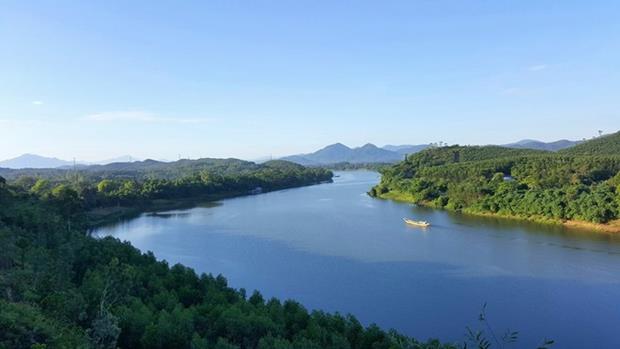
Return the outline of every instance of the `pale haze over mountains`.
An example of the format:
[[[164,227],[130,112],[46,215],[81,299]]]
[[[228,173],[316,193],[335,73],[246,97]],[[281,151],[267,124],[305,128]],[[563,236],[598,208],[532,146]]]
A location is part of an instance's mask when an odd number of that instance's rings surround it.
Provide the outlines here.
[[[383,149],[395,152],[401,154],[409,154],[418,152],[425,149],[429,146],[428,144],[424,144],[422,145],[386,145],[382,147]]]
[[[308,166],[326,165],[346,162],[354,164],[367,163],[393,163],[404,159],[405,155],[415,153],[423,150],[430,146],[429,144],[409,145],[387,145],[380,147],[370,143],[357,147],[352,148],[340,143],[336,143],[325,147],[312,153],[292,155],[280,158],[289,161]],[[44,168],[56,168],[73,166],[75,162],[67,160],[33,154],[24,154],[15,158],[0,161],[0,168],[8,168],[12,169],[31,168],[37,169]],[[571,147],[581,143],[581,141],[560,140],[552,142],[545,142],[528,139],[504,145],[502,146],[513,148],[557,151]],[[142,159],[127,155],[95,162],[76,161],[76,165],[83,166],[138,161]]]
[[[23,154],[23,155],[10,159],[0,161],[0,168],[8,168],[12,169],[31,168],[37,169],[44,168],[57,168],[77,165],[81,166],[90,165],[101,165],[118,162],[130,162],[140,160],[140,159],[127,155],[95,162],[90,162],[76,161],[75,163],[72,161],[59,159],[54,157],[49,157],[33,154]]]

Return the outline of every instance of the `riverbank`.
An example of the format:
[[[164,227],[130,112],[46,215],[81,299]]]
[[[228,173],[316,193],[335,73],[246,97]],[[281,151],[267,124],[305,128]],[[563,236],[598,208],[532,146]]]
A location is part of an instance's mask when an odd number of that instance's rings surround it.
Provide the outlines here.
[[[238,197],[254,195],[261,195],[271,192],[321,184],[330,183],[334,180],[330,180],[298,186],[285,187],[269,191],[264,191],[260,194],[255,194],[247,191],[239,192],[232,192],[182,198],[174,199],[158,199],[141,202],[130,206],[124,206],[120,205],[95,208],[86,212],[87,224],[90,228],[95,228],[104,225],[115,223],[137,217],[143,213],[149,213],[190,208],[200,206],[210,206],[214,205],[216,201]]]
[[[399,192],[391,191],[383,194],[378,194],[377,197],[383,199],[409,203],[431,208],[448,210],[474,216],[499,218],[506,219],[532,222],[544,224],[560,225],[570,229],[600,233],[613,234],[620,234],[620,219],[603,224],[584,221],[572,220],[562,220],[545,217],[531,216],[522,216],[488,212],[481,212],[465,209],[461,211],[451,210],[445,207],[439,208],[429,202],[419,202],[415,200],[411,194]]]
[[[215,201],[248,195],[245,193],[232,193],[225,195],[217,195],[177,199],[158,199],[146,202],[133,206],[118,206],[100,207],[85,212],[89,228],[93,228],[137,217],[143,213],[148,213],[181,209],[186,209],[207,204],[213,205]]]

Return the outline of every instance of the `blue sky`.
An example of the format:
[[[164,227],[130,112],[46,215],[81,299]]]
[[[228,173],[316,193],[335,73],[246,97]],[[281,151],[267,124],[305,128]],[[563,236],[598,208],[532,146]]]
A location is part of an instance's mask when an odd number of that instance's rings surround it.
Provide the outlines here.
[[[178,1],[3,1],[0,19],[0,160],[28,152],[71,159],[94,160],[126,154],[144,158],[211,157],[255,158],[311,151],[330,143],[339,142],[354,146],[370,142],[377,144],[417,144],[438,141],[463,144],[505,143],[525,138],[546,140],[591,138],[599,128],[609,133],[620,129],[620,1]]]

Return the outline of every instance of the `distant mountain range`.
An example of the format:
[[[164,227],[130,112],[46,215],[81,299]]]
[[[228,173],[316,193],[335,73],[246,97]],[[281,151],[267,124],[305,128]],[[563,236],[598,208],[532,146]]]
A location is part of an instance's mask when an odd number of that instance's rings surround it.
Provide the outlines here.
[[[37,169],[48,168],[55,168],[70,167],[74,165],[73,161],[64,160],[52,157],[47,157],[34,154],[25,154],[11,159],[0,161],[0,168],[20,169],[27,168]],[[140,160],[136,158],[127,155],[119,157],[90,163],[81,161],[76,162],[75,164],[81,167],[91,165],[101,165],[119,162],[130,162]]]
[[[219,175],[228,175],[244,173],[267,167],[288,170],[302,169],[301,165],[285,161],[275,160],[268,161],[261,164],[232,158],[225,159],[204,158],[195,160],[183,159],[170,162],[166,162],[149,159],[143,161],[121,162],[115,162],[103,165],[87,165],[77,166],[76,170],[80,173],[85,175],[103,178],[133,178],[137,179],[148,178],[170,179],[183,177],[189,174],[196,173],[206,170]],[[26,168],[18,169],[0,168],[0,177],[12,180],[23,176],[39,178],[61,178],[69,173],[73,173],[73,167],[64,166],[55,168]]]
[[[314,166],[334,164],[347,162],[352,164],[373,163],[393,163],[404,159],[406,154],[413,154],[428,148],[430,144],[410,145],[387,145],[380,147],[370,143],[360,147],[352,148],[340,143],[335,143],[312,153],[287,156],[280,159],[307,166]],[[75,164],[71,161],[51,157],[47,157],[34,154],[24,154],[16,158],[0,161],[0,168],[19,169],[30,168],[34,169],[71,167]],[[509,148],[543,150],[548,151],[558,151],[571,148],[584,142],[580,141],[561,140],[552,142],[544,142],[536,140],[526,139],[513,143],[501,145]],[[128,155],[96,162],[75,162],[79,166],[104,165],[114,163],[129,163],[141,160]]]
[[[295,155],[283,157],[282,160],[286,160],[303,165],[310,166],[326,165],[346,162],[354,164],[365,163],[390,163],[397,162],[404,159],[405,155],[419,152],[431,146],[430,144],[410,145],[386,145],[381,148],[369,143],[361,147],[353,148],[348,147],[340,143],[335,143],[312,153]],[[557,151],[570,148],[583,142],[581,141],[562,140],[551,142],[544,142],[536,140],[526,139],[513,143],[501,145],[508,148],[542,150],[549,151]]]
[[[141,161],[141,159],[128,155],[125,155],[117,157],[103,160],[97,162],[91,163],[89,164],[94,164],[103,165],[122,162],[122,163],[126,162],[130,162]]]
[[[414,153],[428,147],[428,145],[414,145],[388,146],[381,148],[369,143],[361,147],[351,148],[340,143],[336,143],[325,147],[313,153],[295,155],[284,157],[281,159],[308,166],[324,165],[347,162],[352,164],[361,163],[388,163],[397,162],[404,159],[405,154]]]
[[[529,139],[525,139],[518,142],[502,145],[509,148],[530,149],[552,151],[557,151],[575,146],[576,145],[582,143],[582,141],[575,141],[565,140],[565,139],[552,142],[545,142],[534,140]]]
[[[45,157],[33,154],[24,154],[22,155],[8,160],[0,161],[0,167],[5,168],[17,169],[24,168],[54,168],[73,165],[73,162],[62,160],[57,158],[49,157]]]

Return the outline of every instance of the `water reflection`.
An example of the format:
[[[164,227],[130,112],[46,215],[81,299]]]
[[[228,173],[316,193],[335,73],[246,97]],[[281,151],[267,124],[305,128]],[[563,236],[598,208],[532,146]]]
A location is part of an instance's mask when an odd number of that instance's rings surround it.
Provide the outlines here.
[[[151,213],[147,213],[144,215],[148,217],[167,218],[176,218],[189,216],[191,214],[188,212],[162,212],[164,213],[156,212],[149,212]]]

